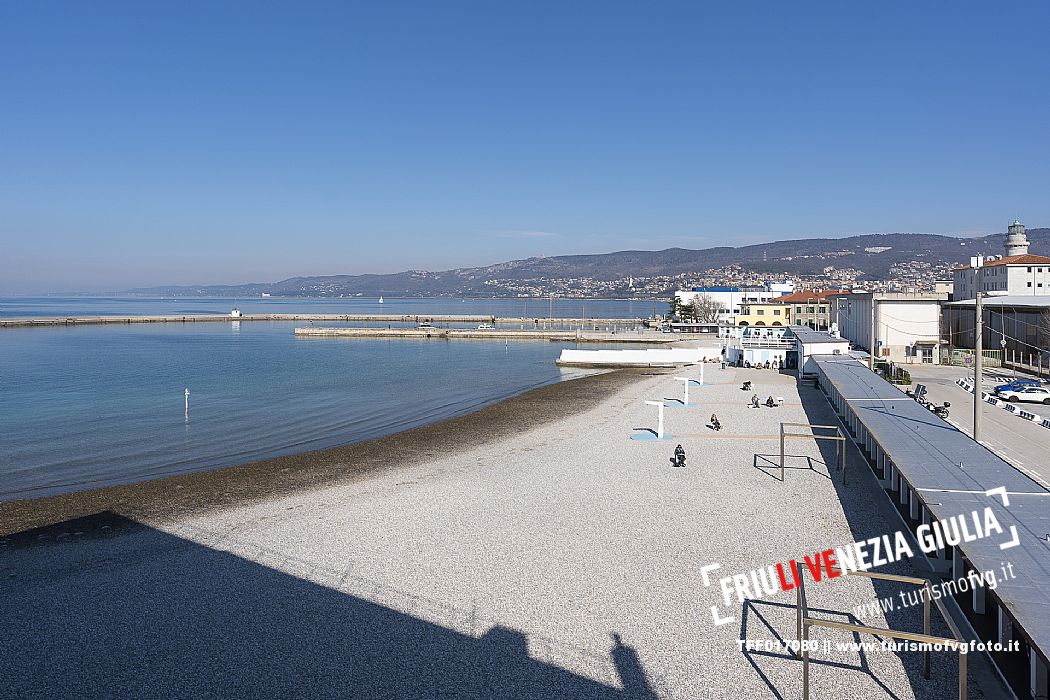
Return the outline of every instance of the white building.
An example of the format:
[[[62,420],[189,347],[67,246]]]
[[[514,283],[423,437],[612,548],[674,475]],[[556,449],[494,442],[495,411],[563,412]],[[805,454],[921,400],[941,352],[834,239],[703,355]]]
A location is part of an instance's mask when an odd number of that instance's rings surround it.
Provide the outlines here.
[[[970,265],[957,268],[953,271],[953,300],[975,300],[977,291],[994,291],[1015,296],[1040,296],[1050,294],[1050,257],[1028,254],[1029,245],[1024,226],[1014,220],[1004,240],[1005,255],[971,257]]]
[[[830,320],[841,336],[869,352],[875,347],[875,356],[903,363],[939,363],[941,304],[948,300],[945,294],[923,294],[853,292],[852,294],[830,295]],[[874,343],[872,336],[874,305]]]
[[[795,348],[795,340],[784,337],[788,327],[727,327],[729,341],[726,348],[726,361],[735,366],[756,366],[767,362],[778,369],[786,366],[787,353]]]
[[[814,330],[805,326],[790,326],[784,338],[791,341],[795,347],[787,353],[786,362],[786,368],[796,370],[799,376],[818,374],[817,364],[811,359],[816,355],[838,355],[849,356],[850,348],[850,342],[846,339],[825,331]]]
[[[736,316],[741,313],[742,304],[767,302],[771,299],[791,293],[795,290],[795,285],[792,281],[776,282],[770,281],[759,287],[730,287],[726,286],[696,287],[687,291],[676,291],[675,295],[682,305],[690,304],[699,297],[706,296],[719,305],[718,322],[723,324],[736,325]]]

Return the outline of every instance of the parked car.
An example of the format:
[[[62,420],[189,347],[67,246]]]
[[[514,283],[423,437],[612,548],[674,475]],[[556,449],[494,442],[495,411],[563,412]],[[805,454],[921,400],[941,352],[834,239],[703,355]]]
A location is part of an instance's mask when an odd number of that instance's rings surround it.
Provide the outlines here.
[[[998,393],[1002,391],[1017,390],[1030,387],[1040,387],[1042,383],[1038,380],[1028,379],[1015,379],[1005,384],[995,387],[995,393]]]
[[[1004,399],[1011,402],[1019,402],[1042,403],[1050,406],[1050,389],[1039,387],[1025,387],[1012,390],[1005,390],[999,393],[1000,398]]]

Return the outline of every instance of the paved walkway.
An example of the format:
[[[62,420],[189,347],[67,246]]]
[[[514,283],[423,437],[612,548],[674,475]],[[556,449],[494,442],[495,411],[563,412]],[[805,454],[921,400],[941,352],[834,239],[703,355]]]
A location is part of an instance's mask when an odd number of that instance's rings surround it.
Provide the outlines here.
[[[1015,467],[1050,490],[1050,483],[1050,430],[1019,417],[1001,408],[983,403],[982,443]],[[954,383],[961,377],[973,377],[973,372],[964,368],[933,365],[908,365],[913,383],[924,383],[928,389],[927,399],[938,404],[948,400],[951,404],[949,422],[972,437],[974,396]],[[1014,375],[1008,370],[996,369],[985,373],[982,390],[990,392]],[[1033,404],[1029,407],[1036,413],[1050,414],[1049,408]]]
[[[468,698],[800,698],[801,664],[783,651],[741,651],[737,640],[794,639],[793,592],[726,608],[731,623],[715,627],[711,608],[722,600],[719,590],[702,585],[701,567],[717,563],[725,574],[742,573],[901,528],[900,520],[851,446],[849,487],[827,465],[835,448],[806,439],[792,441],[786,483],[779,480],[777,435],[780,421],[831,423],[835,419],[820,393],[772,371],[726,369],[707,366],[707,384],[690,391],[696,406],[665,411],[670,442],[632,442],[630,434],[655,425],[655,410],[642,401],[680,395],[679,372],[644,378],[577,415],[459,454],[371,478],[169,523],[113,523],[110,532],[5,552],[0,578],[3,600],[0,680],[8,696]],[[829,650],[814,654],[813,697],[950,698],[958,681],[954,655],[933,654],[933,679],[924,681],[917,652]],[[848,576],[809,587],[809,603],[821,617],[850,620],[853,608],[899,592],[899,587]],[[921,607],[865,619],[866,624],[921,631]],[[785,407],[751,409],[739,383],[747,378],[760,396],[785,396]],[[679,441],[689,454],[687,469],[671,468],[668,457]],[[850,634],[819,630],[814,639],[852,642]],[[725,426],[722,435],[705,428],[713,411]],[[913,574],[905,563],[879,570]],[[983,697],[972,683],[970,698]]]

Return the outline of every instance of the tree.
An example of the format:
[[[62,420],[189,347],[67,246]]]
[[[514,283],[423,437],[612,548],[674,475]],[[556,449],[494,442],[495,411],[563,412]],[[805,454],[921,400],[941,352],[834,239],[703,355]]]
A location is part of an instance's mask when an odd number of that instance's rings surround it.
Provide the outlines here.
[[[708,294],[704,293],[694,297],[691,303],[683,306],[681,312],[683,320],[689,319],[694,322],[703,323],[716,323],[719,319],[719,311],[724,308],[723,304],[717,301]]]
[[[672,294],[669,304],[669,312],[667,316],[668,320],[673,320],[680,317],[682,308],[681,302],[679,298],[676,294]]]

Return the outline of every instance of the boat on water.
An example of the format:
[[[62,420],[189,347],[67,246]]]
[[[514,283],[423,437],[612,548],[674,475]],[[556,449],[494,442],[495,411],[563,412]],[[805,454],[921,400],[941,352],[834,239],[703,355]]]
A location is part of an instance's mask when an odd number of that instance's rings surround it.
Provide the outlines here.
[[[380,296],[378,302],[380,304],[385,304],[383,296]]]
[[[425,322],[420,322],[417,327],[423,329],[433,329],[434,327],[430,322],[424,321]]]

